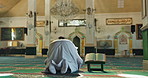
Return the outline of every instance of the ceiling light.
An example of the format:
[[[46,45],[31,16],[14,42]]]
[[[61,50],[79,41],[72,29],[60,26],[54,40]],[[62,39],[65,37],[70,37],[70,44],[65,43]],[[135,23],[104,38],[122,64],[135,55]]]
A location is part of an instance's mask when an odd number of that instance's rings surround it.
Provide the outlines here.
[[[51,15],[53,15],[56,19],[64,21],[65,20],[73,18],[79,11],[79,10],[72,2],[72,0],[56,0],[56,2],[54,6],[50,8],[52,9],[50,9]]]

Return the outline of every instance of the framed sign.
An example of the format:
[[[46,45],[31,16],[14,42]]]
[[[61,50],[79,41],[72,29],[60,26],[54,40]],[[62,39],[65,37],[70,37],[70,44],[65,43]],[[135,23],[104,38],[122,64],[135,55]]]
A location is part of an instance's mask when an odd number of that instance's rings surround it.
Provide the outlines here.
[[[147,15],[146,8],[146,0],[142,0],[142,19],[146,17],[147,16],[146,13]]]
[[[45,21],[37,21],[36,24],[37,27],[44,27],[45,25]]]
[[[132,18],[107,18],[106,21],[106,25],[131,25],[132,23]]]
[[[142,32],[140,28],[142,27],[142,24],[136,24],[136,36],[137,40],[143,39],[142,38]]]
[[[67,20],[66,22],[62,21],[59,21],[58,23],[59,25],[57,26],[62,27],[71,27],[82,26],[86,26],[86,19],[73,19],[71,20]]]

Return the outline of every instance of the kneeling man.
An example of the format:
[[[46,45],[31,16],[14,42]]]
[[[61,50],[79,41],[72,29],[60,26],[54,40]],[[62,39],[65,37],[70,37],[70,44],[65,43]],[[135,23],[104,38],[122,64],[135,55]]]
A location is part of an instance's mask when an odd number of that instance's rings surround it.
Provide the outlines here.
[[[83,62],[83,61],[79,55],[77,49],[77,48],[70,40],[64,39],[61,37],[59,38],[61,39],[55,40],[52,42],[51,43],[49,46],[49,48],[47,54],[47,59],[45,60],[46,68],[45,72],[49,72],[54,74],[58,73],[58,72],[63,74],[68,72],[72,73],[78,71],[81,66],[82,66]]]

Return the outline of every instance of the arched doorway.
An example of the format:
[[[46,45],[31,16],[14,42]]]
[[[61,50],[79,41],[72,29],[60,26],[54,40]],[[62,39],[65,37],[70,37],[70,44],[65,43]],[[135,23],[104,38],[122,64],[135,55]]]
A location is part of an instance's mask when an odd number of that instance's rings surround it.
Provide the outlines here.
[[[76,28],[75,30],[76,31],[69,34],[69,38],[68,39],[72,41],[73,41],[74,44],[78,47],[78,51],[80,56],[83,57],[85,56],[85,45],[84,47],[85,43],[85,36],[82,32],[78,31],[80,30]]]
[[[128,35],[124,33],[122,34],[120,34],[118,40],[118,51],[119,55],[125,55],[125,51],[129,51],[130,50],[129,45]]]
[[[115,52],[115,56],[122,56],[127,54],[131,56],[133,55],[132,48],[132,34],[129,32],[122,30],[118,32],[117,32],[114,37],[114,42]]]
[[[77,51],[78,49],[78,52],[79,56],[80,54],[80,38],[77,36],[73,38],[73,43],[74,43],[76,47],[78,47]]]

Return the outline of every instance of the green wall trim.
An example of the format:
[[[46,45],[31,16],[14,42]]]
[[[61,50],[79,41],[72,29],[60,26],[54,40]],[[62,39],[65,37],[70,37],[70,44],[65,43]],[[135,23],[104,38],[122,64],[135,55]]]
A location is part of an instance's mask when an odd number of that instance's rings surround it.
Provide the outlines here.
[[[26,47],[26,53],[24,54],[29,55],[36,55],[36,47]]]
[[[143,31],[142,30],[143,42],[143,52],[144,60],[148,60],[148,29]]]

